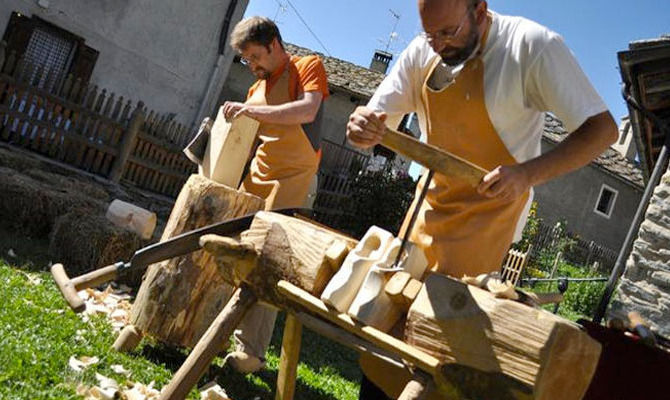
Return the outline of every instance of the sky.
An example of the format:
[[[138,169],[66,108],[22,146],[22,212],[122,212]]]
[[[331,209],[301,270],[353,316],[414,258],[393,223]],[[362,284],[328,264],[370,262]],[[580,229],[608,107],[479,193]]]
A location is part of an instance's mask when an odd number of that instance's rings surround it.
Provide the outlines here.
[[[525,16],[561,34],[598,92],[604,100],[617,121],[629,113],[620,93],[621,81],[616,52],[626,50],[630,41],[655,38],[665,33],[670,33],[670,0],[488,0],[489,8],[501,14]],[[375,49],[387,50],[397,56],[421,30],[421,26],[415,0],[250,0],[244,16],[261,15],[268,16],[277,22],[284,41],[363,66],[368,67]]]

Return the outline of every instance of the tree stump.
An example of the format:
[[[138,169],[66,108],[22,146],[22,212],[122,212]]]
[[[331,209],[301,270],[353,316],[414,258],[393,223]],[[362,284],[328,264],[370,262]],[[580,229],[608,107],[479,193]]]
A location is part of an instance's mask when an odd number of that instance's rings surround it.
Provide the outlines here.
[[[154,264],[148,268],[131,312],[131,322],[142,334],[148,334],[167,344],[192,348],[198,341],[224,307],[233,292],[233,288],[223,280],[219,273],[211,255],[204,251],[200,250],[193,253]],[[198,175],[192,175],[183,187],[176,201],[162,236],[162,241],[185,232],[214,223],[262,210],[265,202],[258,197],[247,193],[241,192]]]

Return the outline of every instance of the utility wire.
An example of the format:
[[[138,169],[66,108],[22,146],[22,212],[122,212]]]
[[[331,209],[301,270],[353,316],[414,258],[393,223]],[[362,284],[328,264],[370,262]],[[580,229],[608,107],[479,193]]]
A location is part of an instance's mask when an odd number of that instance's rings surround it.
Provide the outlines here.
[[[326,47],[312,30],[305,20],[303,18],[296,8],[292,3],[290,0],[285,0],[288,4],[293,10],[301,21],[305,26],[311,34],[321,46],[324,50],[327,55],[331,57],[333,57],[332,56]]]

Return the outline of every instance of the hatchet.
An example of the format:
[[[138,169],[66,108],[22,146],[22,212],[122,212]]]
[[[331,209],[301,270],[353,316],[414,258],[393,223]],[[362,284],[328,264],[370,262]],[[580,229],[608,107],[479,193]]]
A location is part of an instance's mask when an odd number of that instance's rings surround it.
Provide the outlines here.
[[[68,304],[77,313],[84,311],[85,307],[84,300],[78,295],[78,291],[88,288],[97,286],[115,279],[123,273],[132,269],[144,268],[151,264],[168,259],[186,254],[200,249],[199,239],[202,235],[211,234],[229,236],[248,229],[255,214],[251,213],[241,217],[213,224],[178,235],[165,241],[153,244],[136,251],[128,262],[121,261],[71,279],[68,276],[62,264],[58,263],[51,267],[52,276]],[[287,215],[300,215],[308,217],[312,216],[312,210],[301,208],[287,208],[273,211]]]

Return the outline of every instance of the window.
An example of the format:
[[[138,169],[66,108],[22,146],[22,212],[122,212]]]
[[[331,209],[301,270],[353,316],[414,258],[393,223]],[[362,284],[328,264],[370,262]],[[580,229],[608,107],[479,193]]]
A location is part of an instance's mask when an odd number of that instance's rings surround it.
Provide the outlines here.
[[[99,53],[84,44],[84,39],[70,32],[36,16],[30,17],[18,12],[13,12],[7,25],[2,39],[7,43],[7,54],[14,52],[18,58],[23,56],[26,61],[43,68],[43,74],[38,84],[42,88],[46,72],[50,70],[56,72],[71,73],[75,79],[79,78],[83,82],[89,81]],[[31,81],[36,77],[37,71],[34,71]]]
[[[44,29],[38,27],[33,30],[24,55],[25,59],[35,65],[43,66],[45,72],[51,70],[57,72],[68,71],[71,58],[75,43]],[[42,88],[47,74],[43,73],[37,86]],[[30,77],[30,81],[33,82],[38,70],[33,70],[33,76]]]
[[[607,218],[610,218],[613,210],[618,193],[616,190],[604,184],[603,184],[601,188],[600,193],[597,200],[594,211],[595,213]]]

